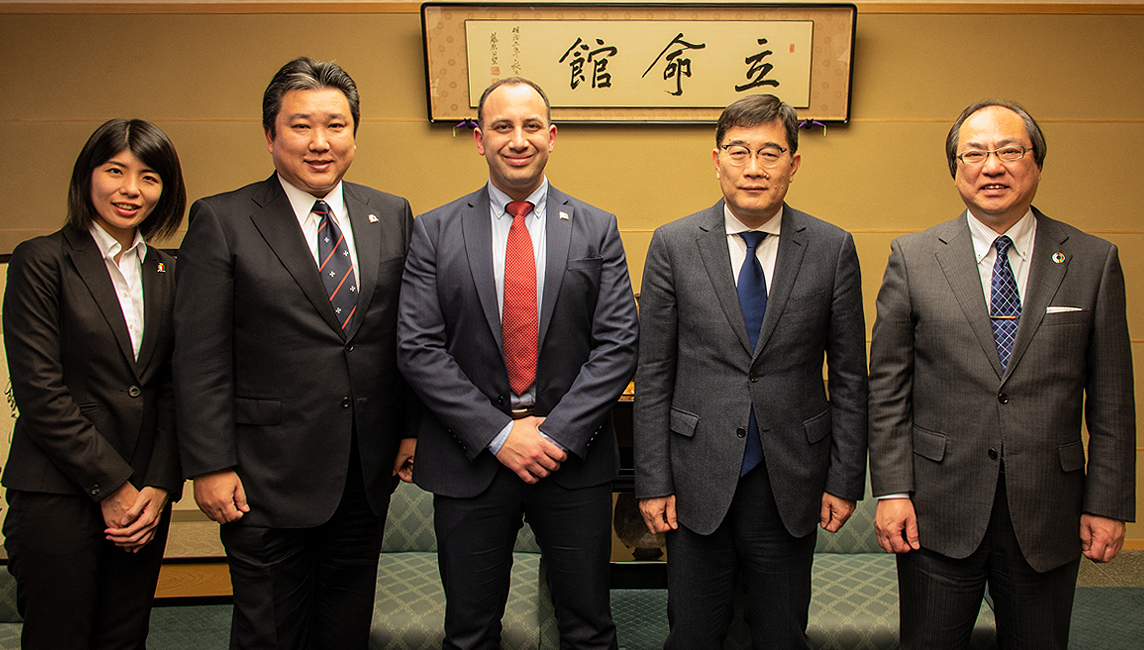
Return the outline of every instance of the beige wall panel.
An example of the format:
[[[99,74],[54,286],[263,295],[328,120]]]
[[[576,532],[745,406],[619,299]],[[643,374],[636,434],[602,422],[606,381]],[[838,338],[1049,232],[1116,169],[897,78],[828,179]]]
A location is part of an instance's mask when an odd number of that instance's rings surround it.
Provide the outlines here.
[[[423,119],[426,114],[419,15],[413,14],[305,14],[205,15],[145,14],[111,15],[84,14],[80,15],[7,15],[2,18],[0,53],[11,66],[0,85],[0,114],[9,119],[99,119],[129,113],[160,119],[228,120],[260,119],[261,95],[274,72],[285,62],[300,55],[339,61],[355,78],[363,98],[363,118]],[[133,39],[109,38],[123,33],[137,36]]]
[[[1118,254],[1125,277],[1127,309],[1130,336],[1133,340],[1144,341],[1144,233],[1137,232],[1133,233],[1095,233],[1118,246]],[[1144,382],[1144,374],[1137,373],[1138,383]],[[1144,400],[1139,403],[1144,406]]]
[[[641,289],[644,263],[651,240],[652,232],[646,231],[639,231],[635,232],[620,232],[628,262],[633,291],[638,294]]]
[[[260,125],[260,95],[276,68],[301,54],[338,61],[356,78],[364,101],[356,161],[347,178],[407,197],[418,215],[481,186],[487,175],[469,132],[427,123],[419,15],[418,14],[124,14],[0,14],[0,53],[8,67],[0,82],[0,193],[21,198],[0,211],[0,253],[9,252],[18,241],[57,229],[62,222],[68,177],[78,151],[94,127],[109,117],[134,116],[152,119],[171,135],[181,153],[191,200],[265,178],[273,170]],[[1144,235],[1138,215],[1144,200],[1138,160],[1144,145],[1144,15],[964,15],[928,14],[864,14],[859,17],[851,124],[801,132],[802,165],[788,195],[790,204],[854,232],[862,267],[867,329],[874,323],[876,297],[893,237],[951,218],[962,209],[941,152],[949,124],[966,103],[997,94],[1022,102],[1040,119],[1050,145],[1037,205],[1049,214],[1118,243],[1127,280],[1129,318],[1137,367],[1144,369]],[[562,124],[548,172],[554,185],[617,215],[637,291],[652,230],[659,225],[712,205],[720,195],[711,164],[713,125],[592,125]],[[1134,524],[1128,536],[1144,543],[1144,524]],[[110,34],[143,35],[108,45]]]
[[[973,15],[928,14],[920,15],[859,14],[856,43],[852,113],[853,119],[950,120],[971,101],[998,95],[1022,101],[1038,119],[1101,119],[1140,120],[1144,95],[1144,54],[1139,45],[1144,29],[1144,15],[1009,15],[985,13]]]
[[[876,316],[876,300],[890,252],[890,243],[901,233],[865,232],[859,232],[854,235],[862,276],[862,284],[864,311],[868,341]]]

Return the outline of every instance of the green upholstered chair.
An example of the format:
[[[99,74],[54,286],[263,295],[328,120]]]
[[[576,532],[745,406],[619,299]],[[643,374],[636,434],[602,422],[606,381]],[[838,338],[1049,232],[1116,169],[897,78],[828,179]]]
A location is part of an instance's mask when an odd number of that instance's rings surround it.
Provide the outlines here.
[[[857,504],[856,511],[838,534],[818,530],[812,577],[812,594],[807,632],[811,648],[818,650],[896,650],[899,645],[899,601],[895,557],[884,552],[878,544],[874,528],[875,499],[868,497]],[[975,650],[996,648],[995,618],[990,605],[983,601],[969,647]],[[724,647],[730,650],[746,650],[750,649],[749,634],[739,608]]]
[[[898,648],[899,616],[899,601],[895,558],[881,549],[877,542],[874,526],[876,499],[868,497],[859,503],[854,514],[837,534],[819,530],[812,574],[812,597],[809,614],[808,634],[812,648],[827,650],[889,650]],[[972,636],[971,649],[996,648],[995,620],[991,607],[983,602]]]
[[[16,602],[16,584],[15,580],[8,571],[6,565],[0,569],[0,650],[18,650],[20,646],[20,638],[22,627],[22,619],[17,611]]]
[[[433,495],[414,485],[401,483],[392,497],[383,538],[383,549],[379,565],[371,644],[373,650],[439,650],[443,639],[445,599],[437,563],[437,546],[433,528]],[[530,527],[526,523],[518,535],[514,549],[509,598],[503,620],[502,645],[503,650],[555,650],[558,646],[558,633],[551,597],[545,582],[540,561],[540,550]]]

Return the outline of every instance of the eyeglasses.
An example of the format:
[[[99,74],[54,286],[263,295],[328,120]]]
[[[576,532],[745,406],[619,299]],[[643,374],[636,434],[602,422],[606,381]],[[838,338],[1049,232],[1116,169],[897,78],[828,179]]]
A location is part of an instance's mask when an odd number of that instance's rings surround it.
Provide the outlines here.
[[[754,152],[746,146],[734,144],[730,144],[719,147],[727,154],[730,163],[734,166],[744,166],[755,156],[764,168],[773,168],[779,165],[788,149],[777,146],[767,146]]]
[[[956,156],[963,164],[971,166],[982,164],[986,162],[990,154],[994,154],[1000,162],[1013,162],[1022,159],[1029,152],[1034,150],[1017,145],[1003,147],[999,149],[990,151],[972,150],[966,151]]]

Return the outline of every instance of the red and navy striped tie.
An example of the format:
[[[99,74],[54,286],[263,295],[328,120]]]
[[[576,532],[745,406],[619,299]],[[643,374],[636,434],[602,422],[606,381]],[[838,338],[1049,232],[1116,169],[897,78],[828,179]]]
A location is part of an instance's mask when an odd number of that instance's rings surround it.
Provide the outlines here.
[[[347,330],[356,309],[358,292],[353,262],[343,235],[332,215],[329,205],[325,201],[317,200],[312,210],[319,218],[318,235],[319,272],[330,299],[332,307],[343,330]]]

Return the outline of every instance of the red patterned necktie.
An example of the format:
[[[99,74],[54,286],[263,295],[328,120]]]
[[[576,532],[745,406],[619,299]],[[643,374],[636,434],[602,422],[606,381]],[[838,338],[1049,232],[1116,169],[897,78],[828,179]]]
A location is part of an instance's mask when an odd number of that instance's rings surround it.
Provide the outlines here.
[[[356,277],[348,247],[343,235],[332,217],[329,205],[325,201],[317,200],[312,210],[319,218],[318,235],[319,272],[338,320],[343,330],[347,330],[356,309],[357,295]]]
[[[510,202],[506,209],[513,217],[506,246],[502,319],[502,333],[505,356],[511,388],[516,395],[522,395],[535,381],[538,350],[538,325],[535,257],[531,238],[524,219],[533,210],[530,202]]]

